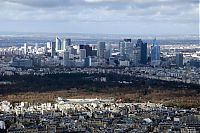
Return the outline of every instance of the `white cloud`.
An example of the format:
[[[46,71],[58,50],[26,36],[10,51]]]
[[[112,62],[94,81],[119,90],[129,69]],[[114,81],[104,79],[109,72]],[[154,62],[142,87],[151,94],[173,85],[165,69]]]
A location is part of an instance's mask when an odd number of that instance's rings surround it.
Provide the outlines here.
[[[120,23],[126,27],[126,23],[132,23],[151,24],[160,23],[168,25],[172,24],[179,25],[177,24],[191,25],[191,24],[195,25],[199,24],[199,0],[0,0],[0,24],[7,21],[14,22],[12,21],[28,22],[32,21],[39,22],[54,22],[58,23],[60,22],[65,23],[72,22],[81,23],[85,22],[87,23],[91,22],[100,23]]]

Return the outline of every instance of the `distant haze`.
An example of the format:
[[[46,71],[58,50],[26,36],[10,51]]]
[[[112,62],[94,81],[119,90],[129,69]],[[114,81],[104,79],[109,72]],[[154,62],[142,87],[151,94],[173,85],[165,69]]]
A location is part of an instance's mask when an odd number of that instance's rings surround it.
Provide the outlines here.
[[[30,33],[26,32],[22,33],[13,33],[15,32],[10,33],[8,32],[4,33],[0,32],[0,47],[17,46],[21,46],[25,44],[23,43],[27,43],[29,45],[36,45],[34,44],[42,45],[46,45],[47,40],[48,41],[55,41],[55,37],[57,36],[62,39],[63,38],[71,38],[73,44],[95,44],[100,41],[105,41],[108,43],[118,44],[120,40],[124,39],[125,38],[129,38],[133,39],[133,42],[136,43],[137,39],[141,38],[143,41],[149,43],[147,44],[152,44],[152,40],[156,37],[152,35],[143,35],[123,34],[94,34],[74,33]],[[160,36],[156,36],[157,42],[160,45],[167,44],[174,45],[178,44],[187,45],[193,45],[200,44],[199,41],[199,35],[158,35]]]
[[[178,35],[199,34],[199,10],[199,0],[0,0],[0,32],[37,32],[60,33],[88,33],[119,34],[152,35]]]

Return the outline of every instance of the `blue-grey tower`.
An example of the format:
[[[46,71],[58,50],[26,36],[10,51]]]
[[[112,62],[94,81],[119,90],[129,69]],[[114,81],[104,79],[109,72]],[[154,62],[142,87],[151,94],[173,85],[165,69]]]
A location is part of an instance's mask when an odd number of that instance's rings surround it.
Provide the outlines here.
[[[159,66],[160,64],[160,46],[157,44],[156,39],[156,37],[153,41],[153,44],[151,48],[151,65],[155,67],[155,66]]]
[[[98,57],[103,58],[105,57],[105,53],[106,47],[105,42],[99,42],[97,49],[97,53]]]
[[[176,53],[176,65],[179,67],[183,67],[183,54],[182,53],[178,53],[177,55]]]

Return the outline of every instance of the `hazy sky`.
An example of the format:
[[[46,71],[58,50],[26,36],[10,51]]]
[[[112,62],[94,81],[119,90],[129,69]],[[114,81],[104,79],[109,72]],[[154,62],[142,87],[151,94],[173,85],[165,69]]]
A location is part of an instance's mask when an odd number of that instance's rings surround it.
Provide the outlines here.
[[[146,35],[150,34],[152,35],[195,34],[199,34],[199,0],[0,0],[0,32],[6,31],[27,32],[47,32],[70,33],[103,33],[126,34]]]

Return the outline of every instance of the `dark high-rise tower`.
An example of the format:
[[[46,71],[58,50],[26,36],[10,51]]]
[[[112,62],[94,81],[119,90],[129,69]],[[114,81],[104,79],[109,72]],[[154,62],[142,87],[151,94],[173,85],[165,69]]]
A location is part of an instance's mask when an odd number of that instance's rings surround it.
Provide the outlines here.
[[[56,54],[56,42],[50,42],[51,50],[51,57],[54,57]]]
[[[88,45],[80,45],[80,49],[85,49],[86,51],[86,57],[91,56],[92,56],[92,47],[91,47]]]
[[[106,47],[105,42],[99,42],[97,49],[97,56],[101,58],[104,58],[105,57],[105,53]]]
[[[147,64],[147,43],[142,43],[144,42],[140,39],[138,39],[136,44],[137,45],[135,46],[140,48],[140,63],[143,64]]]
[[[147,43],[143,43],[141,46],[141,64],[147,64]]]
[[[183,54],[181,53],[177,54],[176,55],[176,65],[179,67],[183,67]]]

